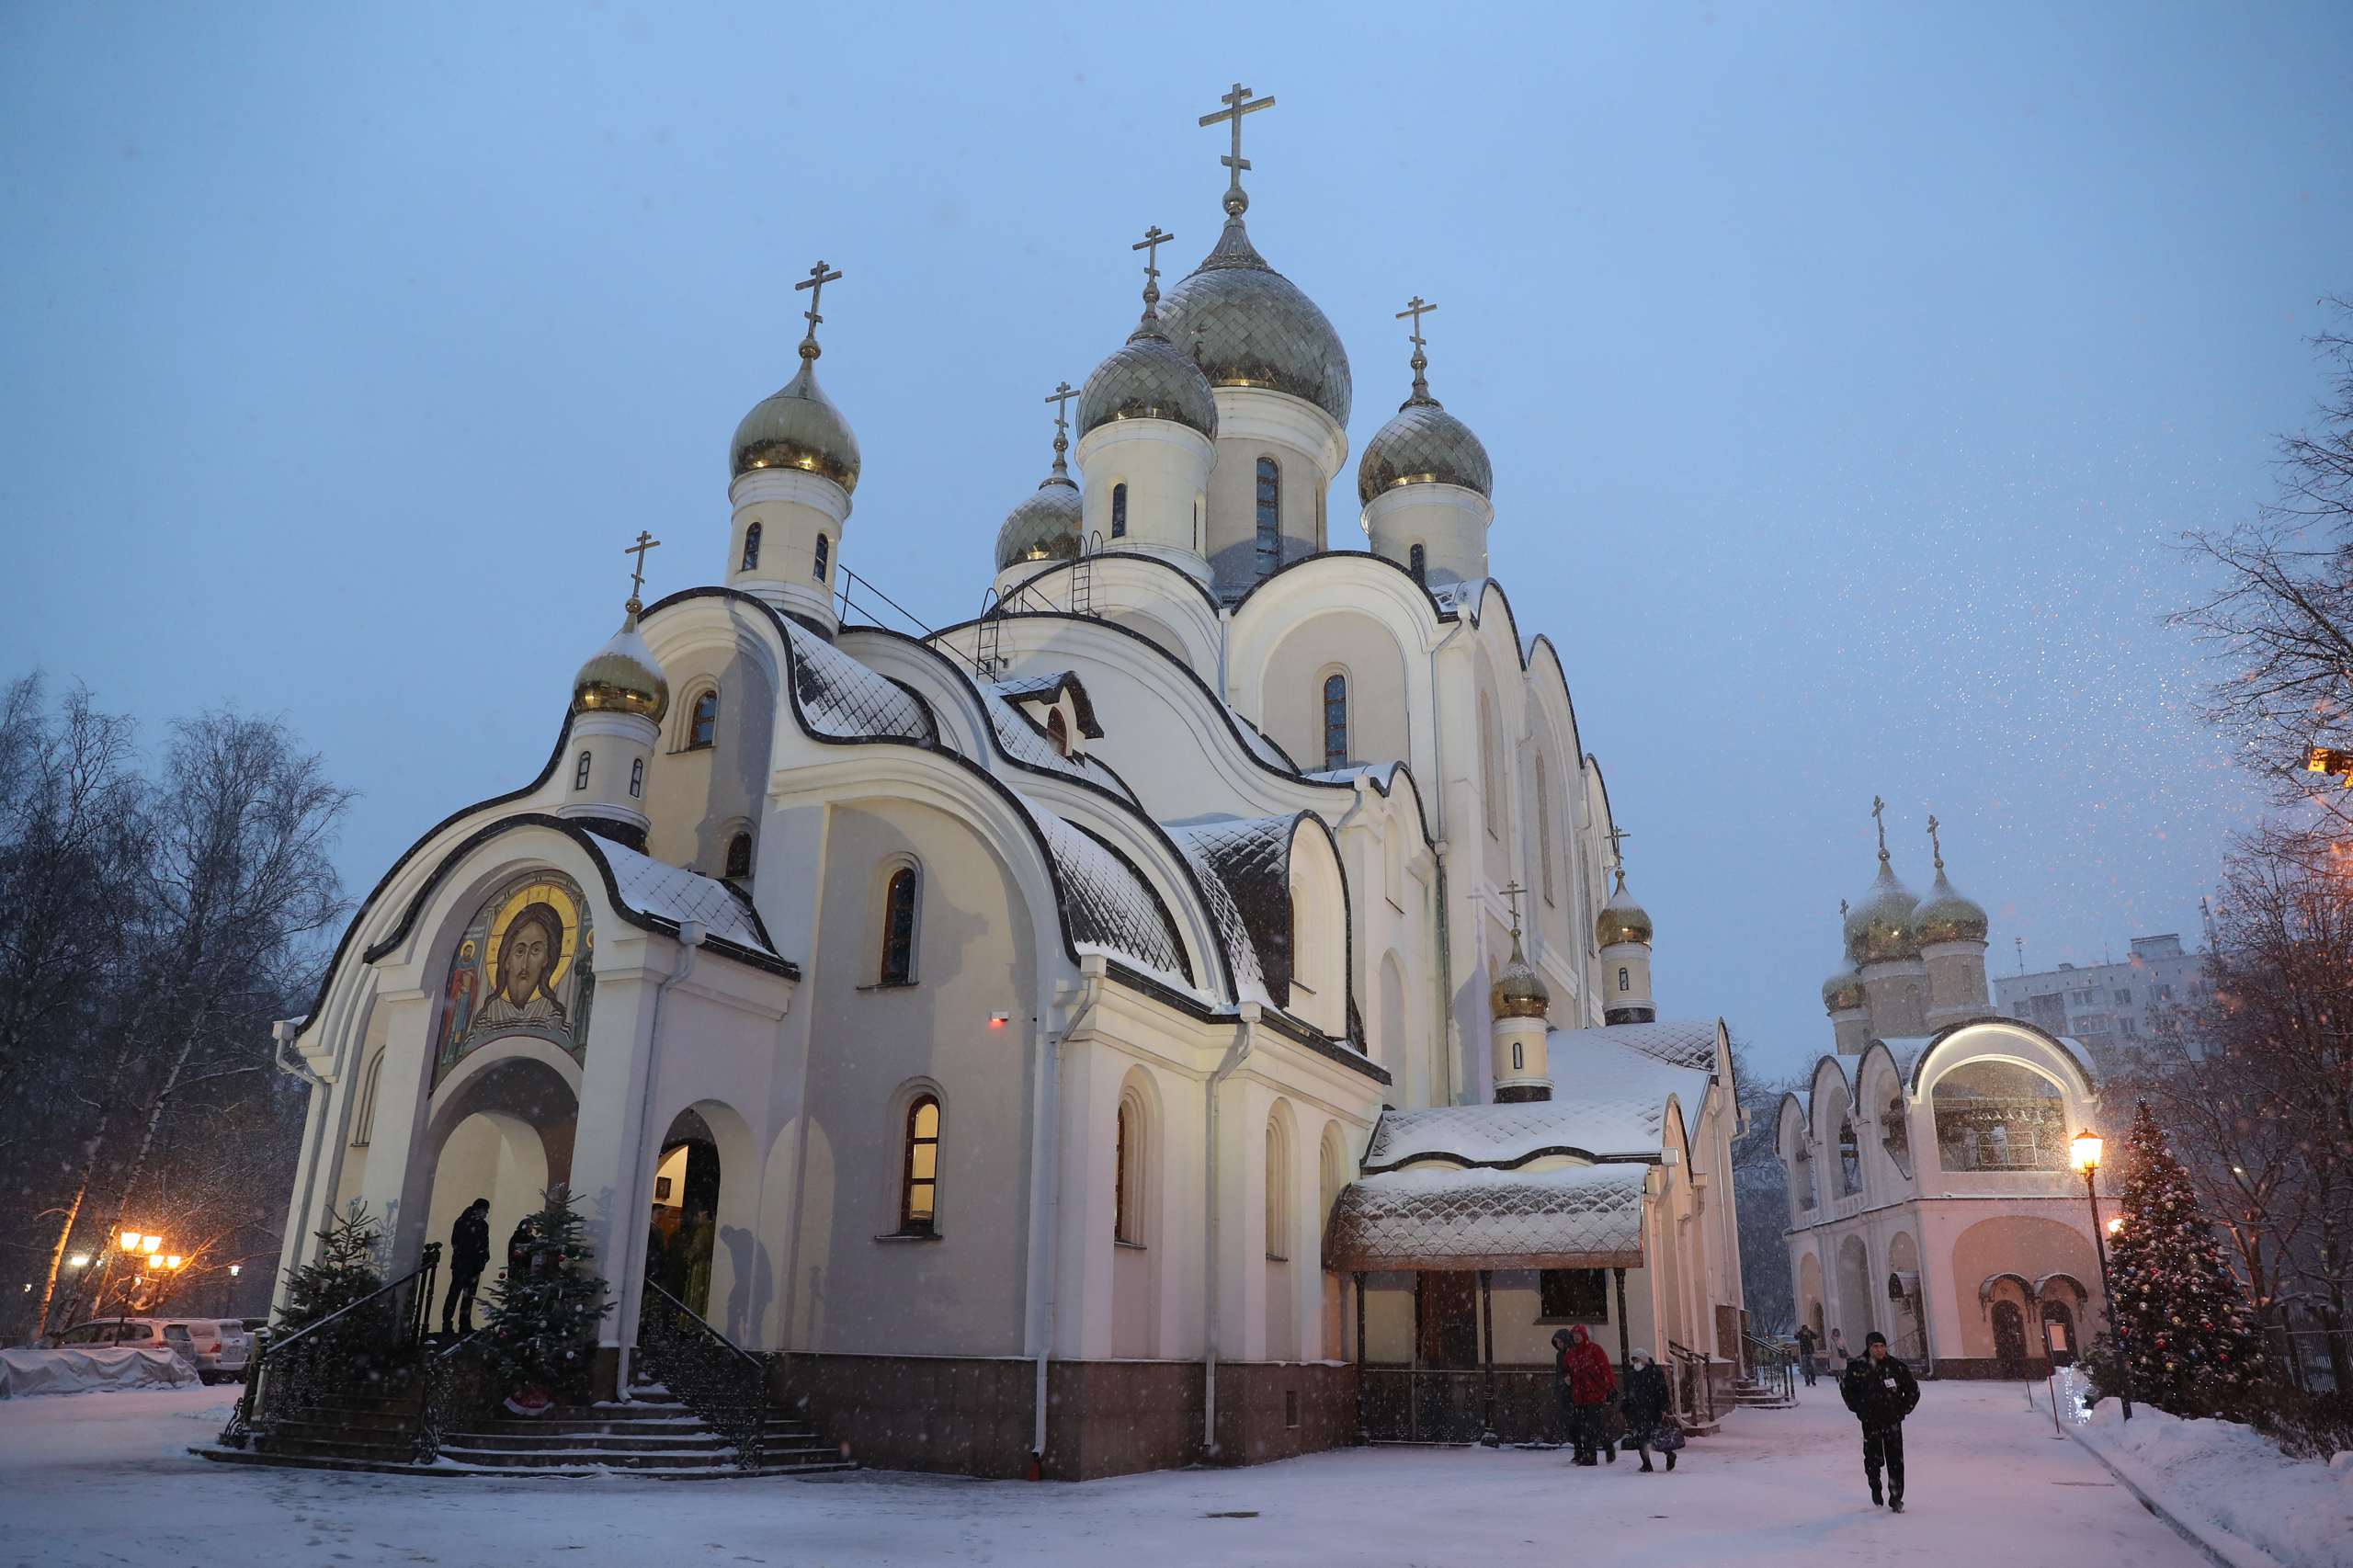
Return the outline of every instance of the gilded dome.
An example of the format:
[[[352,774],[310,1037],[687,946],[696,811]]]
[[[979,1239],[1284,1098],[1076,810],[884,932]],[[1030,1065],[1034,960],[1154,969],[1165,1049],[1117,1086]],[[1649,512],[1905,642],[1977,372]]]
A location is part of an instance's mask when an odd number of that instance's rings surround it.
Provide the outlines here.
[[[1475,434],[1433,398],[1423,395],[1410,399],[1368,442],[1360,460],[1358,483],[1360,502],[1368,505],[1378,495],[1392,488],[1413,483],[1449,483],[1492,497],[1492,474],[1488,455]]]
[[[1918,900],[1896,876],[1883,849],[1879,875],[1847,914],[1844,931],[1847,959],[1859,967],[1877,962],[1918,959],[1920,943],[1914,917]]]
[[[1542,1018],[1548,1014],[1551,998],[1547,986],[1524,956],[1518,931],[1514,931],[1512,953],[1490,988],[1491,1017],[1498,1020],[1507,1018]]]
[[[1864,1005],[1865,995],[1862,979],[1858,970],[1850,966],[1833,975],[1823,983],[1822,994],[1826,1011],[1834,1013],[1859,1007]]]
[[[1989,928],[1989,918],[1984,908],[1954,888],[1940,865],[1929,895],[1917,905],[1913,917],[1919,942],[1924,945],[1955,941],[1985,941]]]
[[[631,599],[622,627],[579,669],[574,687],[572,712],[613,711],[641,715],[659,723],[668,710],[669,688],[658,664],[637,629],[639,604]]]
[[[1346,352],[1328,319],[1307,296],[1264,260],[1252,245],[1240,214],[1227,220],[1219,243],[1195,271],[1169,290],[1164,328],[1170,342],[1189,352],[1212,385],[1266,388],[1314,402],[1345,428],[1352,403],[1352,379]]]
[[[801,369],[788,385],[755,405],[736,427],[731,445],[731,479],[759,469],[795,468],[831,480],[847,494],[855,491],[861,465],[858,444],[842,415],[819,388],[814,372],[814,343],[803,343]]]
[[[1083,533],[1083,505],[1079,489],[1066,477],[1058,474],[1044,481],[1035,492],[1013,508],[1001,528],[996,540],[995,562],[1000,571],[1024,562],[1073,561],[1080,556]]]
[[[1651,944],[1654,937],[1653,923],[1649,915],[1627,891],[1622,866],[1618,872],[1615,891],[1596,917],[1597,943],[1602,948],[1623,943]]]

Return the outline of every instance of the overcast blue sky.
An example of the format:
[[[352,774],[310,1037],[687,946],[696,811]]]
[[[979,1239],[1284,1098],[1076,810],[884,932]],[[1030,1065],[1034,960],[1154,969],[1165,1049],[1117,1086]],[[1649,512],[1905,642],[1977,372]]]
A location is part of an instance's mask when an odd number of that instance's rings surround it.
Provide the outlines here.
[[[1161,223],[1180,272],[1215,238],[1222,138],[1194,122],[1237,75],[1279,104],[1250,122],[1254,239],[1326,310],[1353,356],[1358,449],[1407,390],[1398,305],[1428,295],[1434,390],[1483,436],[1496,473],[1493,559],[1523,623],[1558,642],[1656,926],[1662,1006],[1724,1014],[1777,1073],[1827,1047],[1817,987],[1837,959],[1836,903],[1871,877],[1871,795],[1888,797],[1901,869],[1926,887],[1925,813],[1939,813],[1955,878],[1994,910],[1995,966],[2092,960],[2140,932],[2196,929],[2198,899],[2250,796],[2196,721],[2197,651],[2158,620],[2195,591],[2177,535],[2245,516],[2268,491],[2271,435],[2308,416],[2318,297],[2353,284],[2353,28],[2342,5],[2211,6],[0,6],[0,511],[16,590],[0,632],[0,671],[41,665],[150,723],[222,700],[287,718],[362,791],[343,849],[355,892],[448,810],[528,780],[546,757],[575,665],[612,629],[629,537],[654,529],[653,590],[717,580],[724,567],[726,440],[741,413],[790,375],[801,301],[789,286],[820,255],[848,274],[825,295],[825,381],[866,452],[844,559],[935,624],[977,609],[996,525],[1048,460],[1045,392],[1115,347],[1134,316],[1133,233]]]

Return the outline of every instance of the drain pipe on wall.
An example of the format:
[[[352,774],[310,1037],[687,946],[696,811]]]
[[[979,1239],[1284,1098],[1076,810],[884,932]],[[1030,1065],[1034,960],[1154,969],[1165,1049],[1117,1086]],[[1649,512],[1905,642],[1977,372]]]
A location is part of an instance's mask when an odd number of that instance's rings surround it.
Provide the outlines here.
[[[291,1018],[274,1021],[271,1027],[274,1044],[273,1061],[277,1070],[307,1085],[316,1112],[310,1151],[303,1164],[304,1183],[296,1210],[296,1222],[305,1239],[319,1227],[312,1223],[312,1207],[317,1200],[322,1153],[329,1131],[333,1105],[331,1082],[312,1069],[298,1054],[290,1059],[289,1051],[307,1018]],[[299,1264],[303,1248],[299,1241],[291,1256]],[[274,1311],[277,1295],[282,1285],[273,1290],[272,1305]]]
[[[1222,1084],[1249,1057],[1260,1013],[1259,1003],[1243,1002],[1233,1042],[1224,1059],[1208,1081],[1205,1095],[1205,1335],[1204,1453],[1214,1459],[1221,1449],[1215,1435],[1216,1407],[1216,1378],[1221,1346],[1218,1251],[1220,1229],[1218,1168],[1219,1091]]]
[[[1035,1351],[1033,1440],[1030,1479],[1040,1480],[1048,1436],[1049,1376],[1056,1323],[1060,1175],[1054,1165],[1058,1157],[1059,1081],[1062,1046],[1091,1024],[1103,987],[1103,961],[1098,958],[1084,960],[1082,988],[1068,1025],[1059,1031],[1040,1030],[1037,1070],[1038,1119],[1033,1155],[1036,1164],[1033,1212],[1040,1229],[1032,1251],[1037,1269],[1030,1292]]]
[[[637,1158],[640,1165],[651,1132],[655,1059],[659,1042],[663,1004],[672,988],[692,974],[699,950],[706,937],[706,926],[699,920],[680,921],[676,937],[682,949],[676,969],[657,985],[641,1084],[641,1119]],[[622,1232],[623,1267],[620,1278],[626,1283],[644,1265],[645,1226],[630,1222]],[[630,1403],[633,1335],[622,1335],[618,1349],[616,1401]]]

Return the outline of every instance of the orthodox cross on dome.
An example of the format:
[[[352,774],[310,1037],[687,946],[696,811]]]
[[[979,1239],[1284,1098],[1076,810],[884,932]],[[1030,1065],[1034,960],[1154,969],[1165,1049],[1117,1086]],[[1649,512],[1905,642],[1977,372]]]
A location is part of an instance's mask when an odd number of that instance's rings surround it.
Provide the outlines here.
[[[1069,444],[1067,437],[1067,403],[1081,394],[1064,379],[1044,401],[1056,405],[1053,472],[1057,475],[1067,477],[1066,455]]]
[[[1230,186],[1223,200],[1224,209],[1231,216],[1239,217],[1248,207],[1248,199],[1241,185],[1241,174],[1253,166],[1242,154],[1242,121],[1245,115],[1273,107],[1276,101],[1272,96],[1252,100],[1249,96],[1251,90],[1238,82],[1219,100],[1227,106],[1224,109],[1199,117],[1199,124],[1205,128],[1222,121],[1231,123],[1232,151],[1220,162],[1231,171]]]
[[[1875,793],[1871,810],[1877,829],[1879,858],[1884,867],[1890,858],[1886,842],[1883,814],[1886,808],[1884,801]]]
[[[1499,893],[1506,898],[1510,907],[1512,918],[1511,931],[1515,939],[1520,935],[1519,900],[1528,890],[1516,881],[1499,889]]]
[[[653,538],[648,530],[641,530],[636,541],[624,549],[624,552],[636,557],[632,574],[632,587],[626,607],[629,613],[634,617],[642,608],[640,597],[643,578],[644,553],[663,542]]]
[[[1413,318],[1410,339],[1415,348],[1410,362],[1414,374],[1413,389],[1415,401],[1427,401],[1429,396],[1426,374],[1427,360],[1425,349],[1426,341],[1420,331],[1421,317],[1438,308],[1415,294],[1405,309],[1396,313],[1395,319]]]
[[[812,295],[810,307],[802,313],[809,324],[799,351],[804,359],[814,359],[822,353],[815,340],[815,329],[824,319],[818,312],[823,285],[840,279],[844,275],[839,269],[828,271],[826,263],[820,259],[812,268],[808,278],[793,284],[794,290],[809,290]]]
[[[1175,236],[1154,224],[1149,227],[1142,239],[1131,245],[1131,251],[1142,250],[1148,254],[1145,270],[1146,283],[1143,292],[1146,319],[1156,318],[1156,306],[1161,296],[1157,285],[1159,271],[1156,265],[1156,254],[1158,245],[1173,241]]]
[[[1927,819],[1927,830],[1932,841],[1932,853],[1935,869],[1939,872],[1944,871],[1944,863],[1941,858],[1940,840],[1938,836],[1939,824],[1938,819],[1932,812]]]
[[[1631,836],[1631,833],[1613,823],[1606,835],[1612,844],[1611,863],[1620,885],[1622,890],[1625,875],[1622,845],[1624,839]]]
[[[1842,923],[1849,914],[1850,908],[1849,902],[1842,897],[1839,906]]]

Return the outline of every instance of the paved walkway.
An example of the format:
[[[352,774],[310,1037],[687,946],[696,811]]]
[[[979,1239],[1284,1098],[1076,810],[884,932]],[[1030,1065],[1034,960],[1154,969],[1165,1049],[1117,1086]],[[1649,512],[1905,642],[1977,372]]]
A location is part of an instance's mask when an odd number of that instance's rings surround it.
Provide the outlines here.
[[[2201,1568],[2203,1557],[2140,1507],[2076,1443],[2053,1440],[2047,1407],[2029,1413],[2016,1385],[1929,1384],[1908,1428],[1911,1511],[1898,1518],[1869,1505],[1852,1423],[1825,1382],[1795,1411],[1736,1413],[1720,1436],[1693,1443],[1676,1474],[1639,1475],[1632,1461],[1577,1471],[1561,1452],[1390,1449],[1344,1451],[1245,1470],[1162,1473],[1074,1487],[869,1474],[832,1482],[440,1481],[214,1466],[184,1454],[225,1415],[224,1390],[87,1395],[0,1403],[0,1564],[136,1564],[142,1568],[330,1568],[338,1563],[432,1563],[503,1568],[684,1568],[738,1563],[850,1568],[904,1563],[1111,1564],[1118,1568],[1207,1563],[1430,1565],[1785,1564],[1793,1567]]]

